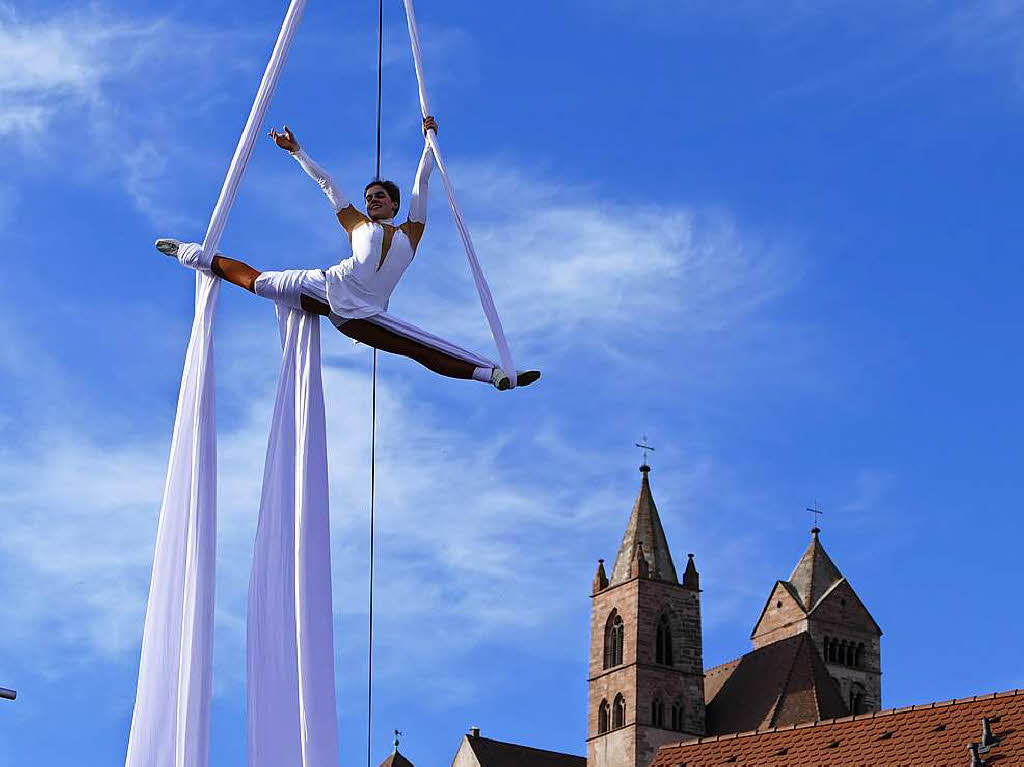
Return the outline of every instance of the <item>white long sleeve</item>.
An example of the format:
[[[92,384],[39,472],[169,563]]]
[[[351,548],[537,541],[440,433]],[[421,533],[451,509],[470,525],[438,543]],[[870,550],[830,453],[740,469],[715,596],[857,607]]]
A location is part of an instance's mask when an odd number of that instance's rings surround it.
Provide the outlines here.
[[[307,175],[316,181],[332,204],[336,214],[351,204],[344,194],[335,184],[329,174],[301,149],[291,153]]]
[[[434,166],[434,156],[429,144],[425,144],[415,178],[410,199],[408,217],[409,221],[423,224],[426,220],[427,206],[427,191],[429,177]]]

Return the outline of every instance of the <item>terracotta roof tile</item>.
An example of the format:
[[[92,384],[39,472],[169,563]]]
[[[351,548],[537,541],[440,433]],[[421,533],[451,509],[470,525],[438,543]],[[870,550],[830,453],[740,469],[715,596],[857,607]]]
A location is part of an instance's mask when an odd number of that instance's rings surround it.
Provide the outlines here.
[[[1024,689],[1007,692],[901,708],[783,728],[775,727],[758,732],[708,737],[661,747],[650,767],[709,767],[731,763],[739,767],[914,767],[969,767],[968,745],[981,740],[983,716],[990,718],[994,735],[1001,740],[981,755],[985,763],[1000,767],[1024,764]]]

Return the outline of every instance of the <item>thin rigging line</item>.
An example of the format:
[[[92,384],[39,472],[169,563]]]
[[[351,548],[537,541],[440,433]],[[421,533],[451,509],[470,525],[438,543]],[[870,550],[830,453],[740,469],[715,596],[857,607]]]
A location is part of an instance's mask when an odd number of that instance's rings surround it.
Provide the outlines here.
[[[367,719],[367,767],[372,767],[372,726],[373,660],[374,568],[375,555],[374,538],[375,502],[375,465],[376,419],[377,357],[377,349],[373,348],[371,411],[370,523],[368,634]],[[376,137],[376,180],[381,181],[381,129],[383,62],[383,0],[379,0],[378,33],[378,73]]]

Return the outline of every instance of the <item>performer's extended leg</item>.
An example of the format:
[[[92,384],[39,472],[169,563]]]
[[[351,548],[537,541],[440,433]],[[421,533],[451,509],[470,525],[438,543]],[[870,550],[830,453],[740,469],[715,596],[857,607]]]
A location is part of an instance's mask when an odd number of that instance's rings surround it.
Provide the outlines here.
[[[214,275],[254,293],[255,280],[260,276],[261,272],[241,261],[222,255],[215,255],[212,260],[211,271]]]
[[[201,263],[202,251],[198,245],[165,238],[157,241],[157,249],[192,268],[207,268],[216,276],[260,296],[287,303],[290,290],[291,302],[297,300],[303,310],[330,317],[331,310],[315,278],[324,274],[312,270],[298,270],[264,273],[239,260],[219,254],[213,256],[207,264]],[[338,329],[348,337],[383,351],[407,357],[440,375],[460,379],[472,379],[491,384],[502,390],[509,388],[510,380],[505,372],[490,366],[483,367],[428,344],[370,321],[359,319],[351,319],[339,324]],[[537,380],[540,375],[537,371],[520,371],[518,375],[520,386],[525,386]],[[266,278],[257,293],[257,283],[261,275]],[[313,290],[319,297],[308,295],[306,289]]]
[[[356,319],[347,321],[338,328],[344,335],[383,351],[401,355],[412,359],[430,370],[443,376],[461,379],[471,379],[476,368],[473,364],[450,356],[367,321]]]

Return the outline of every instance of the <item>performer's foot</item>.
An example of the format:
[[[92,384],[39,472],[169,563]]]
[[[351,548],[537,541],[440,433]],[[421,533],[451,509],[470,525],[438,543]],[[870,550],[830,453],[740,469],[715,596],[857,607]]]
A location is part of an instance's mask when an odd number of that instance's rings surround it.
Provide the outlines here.
[[[161,238],[156,240],[155,245],[156,249],[165,255],[177,258],[181,241],[171,238]]]
[[[517,388],[528,386],[538,380],[541,376],[540,371],[534,370],[530,370],[526,371],[517,371]]]
[[[505,371],[500,368],[495,367],[492,371],[491,378],[491,383],[500,391],[504,391],[512,388],[512,382],[510,377]],[[524,387],[529,385],[539,379],[541,375],[539,371],[532,370],[530,371],[517,371],[517,387]]]
[[[199,243],[184,243],[179,240],[171,238],[161,238],[155,241],[156,248],[162,253],[171,257],[175,257],[184,266],[195,269],[209,270],[212,262],[212,256],[207,256]]]

